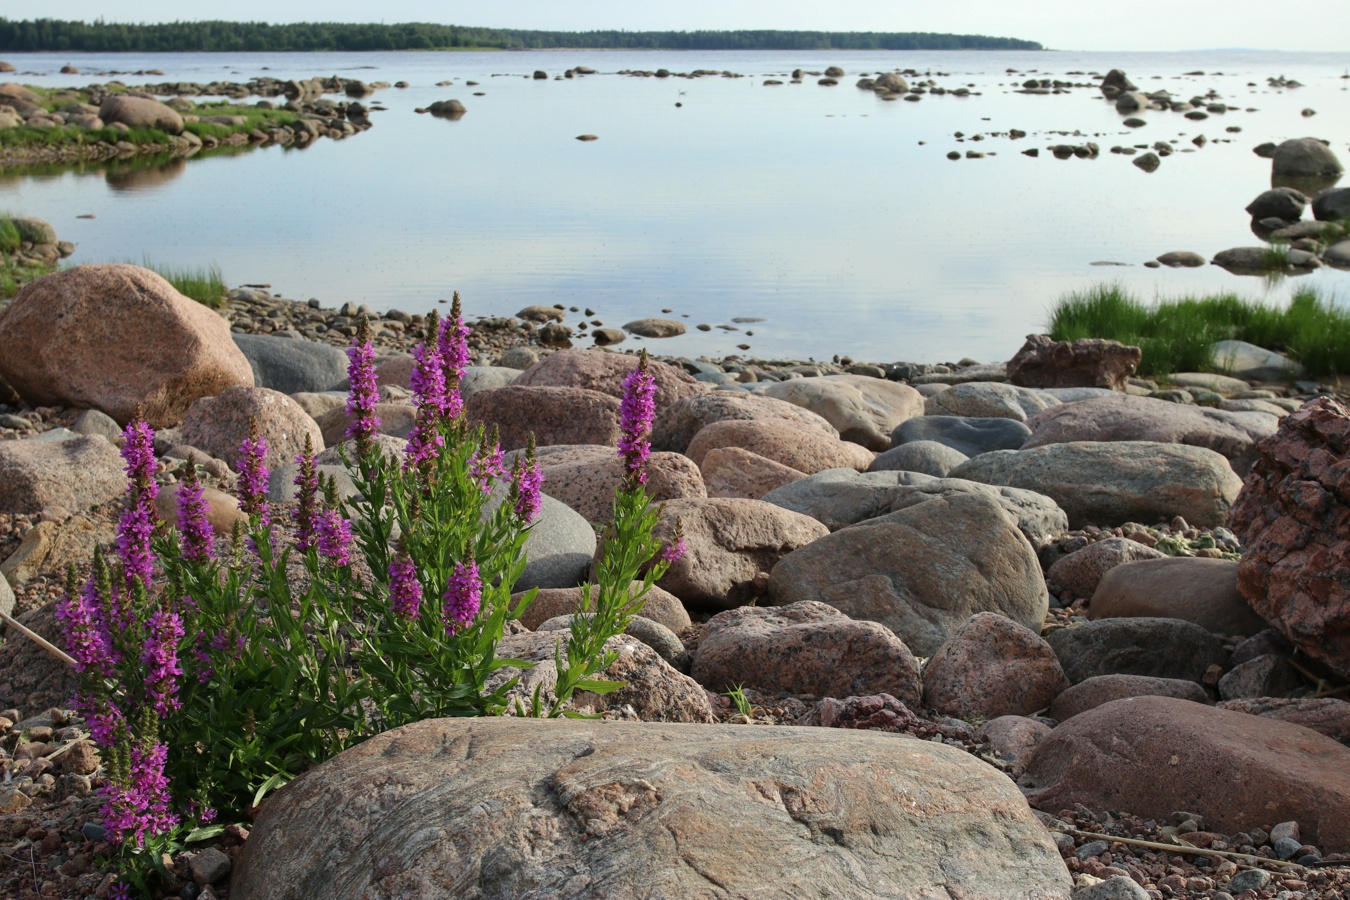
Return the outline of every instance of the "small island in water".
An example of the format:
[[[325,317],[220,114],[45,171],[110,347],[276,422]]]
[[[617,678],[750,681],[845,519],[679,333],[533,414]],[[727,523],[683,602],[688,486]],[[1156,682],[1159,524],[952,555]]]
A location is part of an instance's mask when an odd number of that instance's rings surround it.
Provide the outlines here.
[[[271,52],[502,49],[823,50],[1043,50],[1041,43],[1013,38],[918,32],[842,32],[763,30],[630,31],[617,30],[577,31],[518,30],[425,23],[288,23],[209,21],[138,24],[97,21],[93,23],[50,19],[16,20],[0,18],[0,52]]]

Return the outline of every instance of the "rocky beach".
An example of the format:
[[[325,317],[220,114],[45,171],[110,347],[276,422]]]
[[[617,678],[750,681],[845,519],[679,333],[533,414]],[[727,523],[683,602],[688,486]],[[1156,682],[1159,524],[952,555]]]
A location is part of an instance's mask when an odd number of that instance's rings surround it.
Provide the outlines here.
[[[598,301],[513,305],[514,314],[477,315],[466,293],[462,417],[498,440],[503,472],[537,463],[544,484],[522,571],[497,586],[520,606],[495,651],[512,683],[503,716],[429,718],[384,731],[307,770],[207,836],[166,853],[160,897],[250,900],[293,897],[868,897],[1057,900],[1346,900],[1350,895],[1350,390],[1337,372],[1310,369],[1288,348],[1217,336],[1206,371],[1142,371],[1144,350],[1109,338],[1008,334],[998,358],[901,359],[820,349],[821,359],[759,357],[760,316],[683,313],[677,300],[634,319]],[[309,480],[333,503],[364,501],[369,478],[351,466],[359,341],[368,335],[377,448],[401,459],[422,429],[431,309],[291,296],[267,284],[242,284],[198,303],[146,266],[86,262],[46,219],[14,213],[0,317],[0,895],[27,898],[121,898],[103,804],[120,762],[93,739],[99,722],[79,707],[60,601],[97,575],[96,554],[117,552],[129,511],[127,435],[148,426],[155,528],[182,527],[180,496],[199,487],[212,535],[242,558],[250,489],[263,490],[278,535],[299,544]],[[391,84],[339,77],[95,84],[76,92],[0,84],[0,136],[6,129],[159,130],[165,139],[0,146],[0,167],[344,138],[371,127],[365,98]],[[1337,188],[1339,146],[1292,136],[1251,148],[1271,172],[1244,212],[1261,246],[1161,252],[1140,267],[1296,278],[1350,266],[1350,188]],[[653,386],[644,491],[660,509],[652,534],[672,552],[638,615],[606,643],[608,668],[563,704],[579,718],[525,719],[527,704],[562,702],[559,647],[598,582],[621,491],[631,484],[632,382],[648,365]],[[1213,91],[1142,90],[1123,71],[1009,72],[1005,88],[1027,98],[1093,91],[1134,131],[1167,116],[1191,125],[1237,111]],[[824,66],[762,81],[756,88],[854,85],[892,107],[981,96],[954,74],[913,69],[853,76]],[[1236,139],[1238,125],[1211,139],[1176,137],[1108,148],[1151,176],[1173,155]],[[1027,153],[1069,161],[1103,157],[1095,134],[1038,130]],[[1028,133],[991,127],[954,133],[961,150],[924,149],[966,164]],[[738,73],[660,68],[619,70],[619,76],[684,84]],[[265,124],[190,98],[259,98]],[[682,340],[710,334],[735,341],[735,353],[682,353]],[[515,80],[574,81],[597,73],[580,65]],[[458,121],[465,104],[444,98],[416,111]],[[262,446],[268,480],[251,487],[248,448]],[[371,569],[352,564],[353,591],[375,583]],[[460,297],[449,290],[432,308],[450,316]],[[240,613],[269,621],[277,612],[260,604]],[[365,231],[341,234],[343,248],[362,244]]]

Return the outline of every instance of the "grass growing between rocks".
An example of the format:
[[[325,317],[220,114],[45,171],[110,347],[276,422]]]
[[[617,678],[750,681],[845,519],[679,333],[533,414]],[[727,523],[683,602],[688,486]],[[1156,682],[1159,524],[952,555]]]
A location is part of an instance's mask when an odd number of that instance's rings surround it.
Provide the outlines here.
[[[1160,300],[1155,304],[1144,303],[1117,284],[1102,284],[1064,295],[1050,312],[1049,333],[1056,340],[1103,338],[1141,347],[1143,354],[1139,375],[1157,377],[1184,371],[1221,371],[1223,360],[1216,359],[1211,345],[1225,339],[1241,340],[1288,355],[1314,375],[1350,374],[1350,309],[1321,296],[1314,288],[1299,288],[1284,308],[1228,294]]]
[[[17,227],[8,214],[0,214],[0,252],[7,253],[14,253],[20,248],[21,236]]]
[[[163,266],[155,263],[147,258],[138,263],[132,263],[154,271],[173,285],[179,293],[213,309],[223,308],[227,300],[227,289],[220,267],[214,264],[205,268]]]
[[[43,128],[21,125],[0,130],[0,147],[51,147],[75,144],[93,144],[100,143],[113,144],[122,141],[138,144],[162,144],[168,146],[171,142],[171,136],[161,130],[149,128],[132,128],[126,129],[110,127],[88,130],[71,126]]]

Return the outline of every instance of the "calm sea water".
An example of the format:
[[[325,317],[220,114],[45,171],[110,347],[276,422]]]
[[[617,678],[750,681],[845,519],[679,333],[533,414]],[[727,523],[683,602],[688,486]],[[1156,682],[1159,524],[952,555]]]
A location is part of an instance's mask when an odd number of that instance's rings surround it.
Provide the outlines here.
[[[321,141],[303,151],[268,148],[149,171],[0,176],[0,208],[44,217],[78,247],[72,263],[150,259],[176,265],[220,265],[231,284],[266,283],[287,296],[423,312],[459,289],[471,315],[510,314],[531,303],[589,307],[609,326],[652,315],[688,316],[689,335],[652,344],[662,353],[727,355],[744,342],[758,356],[930,361],[1008,358],[1064,292],[1115,278],[1145,298],[1229,289],[1280,303],[1291,289],[1216,269],[1150,270],[1140,264],[1168,250],[1215,251],[1255,243],[1243,207],[1270,184],[1270,163],[1250,152],[1261,141],[1322,136],[1350,163],[1350,54],[1200,53],[1189,54],[648,52],[563,51],[542,53],[226,54],[11,56],[23,82],[89,84],[100,70],[162,69],[164,77],[124,77],[127,82],[339,75],[413,85],[379,92],[373,130],[346,141]],[[1122,67],[1144,91],[1164,88],[1185,99],[1212,89],[1237,110],[1194,123],[1175,113],[1147,112],[1147,127],[1131,131],[1094,88],[1047,96],[1013,92],[1029,76],[1084,82],[1112,67]],[[920,102],[885,102],[852,86],[859,74],[898,68],[930,72],[946,88],[969,85],[978,97],[927,96]],[[1199,133],[1212,141],[1200,151],[1172,155],[1150,176],[1107,148],[1176,138],[1185,149]],[[762,84],[797,67],[819,70],[834,64],[848,71],[838,87]],[[662,68],[733,70],[745,78],[637,79],[611,73]],[[1322,270],[1300,280],[1350,303],[1350,273]],[[454,96],[469,108],[459,122],[414,115],[413,108]],[[1092,140],[1103,147],[1100,159],[1056,161],[1044,147]],[[529,79],[536,68],[555,74],[580,64],[604,74],[565,81]],[[729,324],[733,317],[764,318],[744,331],[694,331],[696,323]],[[1027,138],[958,142],[954,134],[1002,133],[1025,130]],[[1305,84],[1296,90],[1272,90],[1265,79],[1282,74]],[[986,151],[986,159],[947,161],[952,149]],[[82,77],[56,74],[67,61],[81,67]],[[1037,160],[1019,153],[1032,145],[1043,149]]]

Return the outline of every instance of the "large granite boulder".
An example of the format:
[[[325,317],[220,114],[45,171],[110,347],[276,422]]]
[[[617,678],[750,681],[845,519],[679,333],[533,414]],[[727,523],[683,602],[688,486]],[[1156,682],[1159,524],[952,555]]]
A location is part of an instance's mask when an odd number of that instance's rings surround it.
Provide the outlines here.
[[[109,501],[125,491],[127,483],[118,449],[101,435],[83,435],[62,441],[47,441],[28,439],[0,442],[0,513],[38,513],[45,509],[59,508],[69,512],[76,512]]]
[[[268,799],[254,827],[231,889],[234,900],[298,900],[316,897],[471,896],[494,900],[521,898],[812,896],[826,898],[964,896],[995,900],[1068,900],[1072,882],[1054,844],[1009,780],[974,757],[939,744],[853,730],[482,718],[429,720],[384,733],[316,768]]]
[[[1208,527],[1223,524],[1242,483],[1224,456],[1207,449],[1168,443],[1122,441],[1118,442],[1075,442],[1015,451],[995,451],[975,457],[950,472],[951,477],[1026,489],[1049,496],[1064,510],[1073,529],[1089,525],[1114,526],[1133,521],[1149,524],[1180,515],[1193,525]]]
[[[1048,596],[1034,548],[998,503],[982,495],[971,494],[932,500],[837,531],[785,556],[773,569],[768,587],[770,603],[783,606],[809,599],[825,603],[856,619],[875,621],[889,627],[917,656],[930,657],[956,627],[978,612],[996,612],[1038,632],[1048,608]]]
[[[1265,629],[1267,624],[1252,611],[1238,589],[1238,563],[1232,560],[1185,557],[1145,558],[1126,562],[1105,572],[1091,597],[1088,613],[1092,619],[1127,617],[1158,617],[1187,620],[1217,634],[1232,636],[1251,636]]]
[[[288,394],[303,392],[321,392],[338,389],[346,383],[348,358],[342,350],[331,345],[314,341],[265,335],[237,334],[232,338],[248,360],[253,372],[256,385]]]
[[[592,444],[615,447],[621,435],[619,424],[620,400],[605,393],[577,387],[527,387],[517,382],[508,386],[480,391],[465,400],[466,413],[471,422],[498,427],[502,449],[508,450],[524,448],[531,432],[539,446]]]
[[[712,423],[725,420],[747,421],[773,419],[782,420],[800,430],[810,430],[829,437],[839,438],[838,430],[822,417],[810,411],[785,401],[757,394],[739,391],[717,391],[687,398],[658,409],[653,425],[651,440],[654,451],[685,452],[697,433]]]
[[[267,441],[266,465],[270,468],[290,464],[303,449],[308,437],[316,454],[325,449],[324,437],[318,423],[295,401],[286,395],[266,388],[233,387],[214,397],[201,398],[189,408],[180,432],[181,441],[228,463],[237,470],[241,444],[249,436],[251,426],[256,423],[259,432]]]
[[[741,448],[727,447],[712,450],[705,454],[700,470],[709,497],[760,499],[767,493],[790,482],[806,477],[802,472]]]
[[[167,281],[148,269],[122,264],[78,266],[29,282],[0,314],[0,379],[9,383],[29,404],[97,409],[126,425],[139,411],[154,428],[179,425],[188,407],[200,397],[213,395],[233,386],[253,386],[254,380],[248,361],[231,339],[229,324],[217,313],[178,293]]]
[[[1245,549],[1238,571],[1238,588],[1256,613],[1279,628],[1299,649],[1347,677],[1350,673],[1350,527],[1350,410],[1332,398],[1317,398],[1283,420],[1277,434],[1258,445],[1258,456],[1232,512],[1230,527],[1237,533]]]
[[[1274,698],[1261,698],[1228,700],[1215,704],[1220,708],[1266,717],[1302,726],[1332,738],[1343,744],[1350,745],[1350,702],[1328,697]]]
[[[1341,164],[1332,150],[1325,142],[1314,138],[1288,139],[1278,145],[1272,158],[1272,175],[1276,177],[1287,176],[1301,177],[1316,176],[1338,176],[1344,171]]]
[[[1151,696],[1117,700],[1078,715],[1058,727],[1039,744],[1020,783],[1032,806],[1053,813],[1080,803],[1092,809],[1117,809],[1165,821],[1180,809],[1200,814],[1211,831],[1230,834],[1287,821],[1298,821],[1303,838],[1326,852],[1350,852],[1350,749],[1323,735],[1297,725],[1167,697]]]
[[[1245,472],[1255,457],[1255,442],[1276,432],[1277,420],[1270,415],[1248,412],[1232,412],[1206,407],[1179,404],[1148,397],[1122,395],[1065,404],[1041,413],[1027,422],[1033,433],[1021,449],[1082,441],[1104,442],[1119,441],[1144,441],[1202,447],[1221,453],[1236,472]]]
[[[918,665],[912,653],[892,632],[876,622],[855,621],[824,603],[805,602],[777,608],[743,607],[719,613],[705,624],[694,658],[692,676],[710,690],[722,693],[741,686],[772,694],[787,693],[841,698],[886,693],[917,709],[921,689]]]
[[[571,387],[597,391],[621,399],[623,395],[623,383],[628,374],[638,366],[638,356],[597,350],[567,349],[552,353],[520,373],[514,383],[521,386],[534,387]],[[649,360],[649,370],[657,385],[655,401],[658,409],[688,398],[703,395],[711,390],[710,386],[698,382],[679,367],[655,360]]]
[[[1017,526],[1034,546],[1039,547],[1068,530],[1067,518],[1061,509],[1046,496],[1017,488],[1000,487],[952,478],[938,478],[913,472],[891,471],[860,473],[852,469],[830,469],[789,483],[764,495],[764,500],[816,519],[833,531],[938,498],[974,494],[985,496],[999,504],[1015,521]]]
[[[958,451],[969,457],[996,450],[1019,449],[1031,435],[1031,430],[1022,422],[1010,418],[928,415],[908,420],[896,428],[892,435],[893,444],[898,447],[912,442],[936,442]]]
[[[181,115],[171,107],[152,98],[131,96],[120,93],[109,93],[100,106],[98,115],[106,124],[119,123],[132,128],[154,128],[175,136],[183,131],[184,121]]]
[[[757,454],[780,464],[808,474],[841,467],[864,470],[871,465],[875,454],[861,446],[826,434],[802,428],[797,424],[782,420],[724,420],[714,422],[701,429],[688,446],[686,454],[699,465],[711,450],[737,447]]]
[[[763,577],[786,555],[826,535],[827,528],[809,517],[760,500],[710,498],[667,500],[653,535],[667,542],[674,538],[677,521],[684,535],[686,553],[673,562],[657,584],[692,607],[715,610],[728,610],[752,601],[762,587]]]
[[[1013,385],[1034,388],[1096,387],[1124,391],[1130,377],[1134,375],[1142,358],[1141,348],[1110,340],[1082,339],[1075,341],[1056,341],[1044,334],[1031,334],[1023,346],[1007,365],[1007,378]]]
[[[843,440],[859,444],[873,451],[883,451],[891,448],[890,433],[903,421],[924,414],[924,399],[913,387],[872,377],[846,374],[821,377],[793,379],[768,385],[760,393],[789,402],[819,414],[837,429]]]

